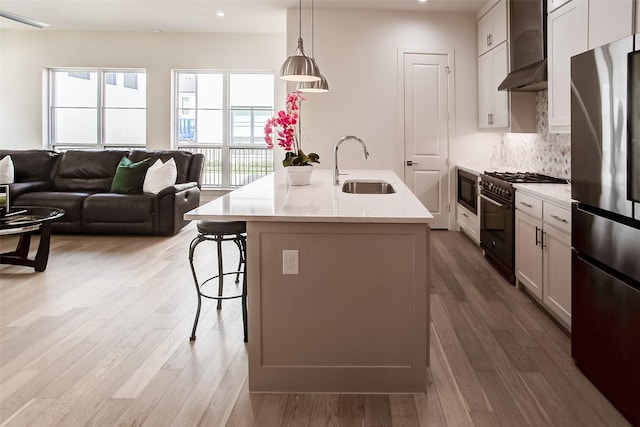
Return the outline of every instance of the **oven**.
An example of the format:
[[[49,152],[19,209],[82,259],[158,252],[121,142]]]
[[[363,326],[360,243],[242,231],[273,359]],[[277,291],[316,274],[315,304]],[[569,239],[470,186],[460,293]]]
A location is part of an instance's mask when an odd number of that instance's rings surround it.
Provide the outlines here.
[[[513,201],[499,196],[490,192],[481,190],[480,198],[481,200],[480,213],[480,234],[481,246],[486,256],[496,263],[498,268],[512,284],[515,280],[515,267],[514,263],[515,253],[515,211]]]
[[[552,183],[557,184],[562,183],[567,184],[566,180],[529,172],[520,173],[516,172],[486,172],[480,176],[480,234],[481,246],[485,255],[510,283],[515,284],[515,194],[514,183]]]
[[[477,187],[478,176],[460,169],[457,169],[457,202],[472,213],[477,215],[477,192],[478,186]]]

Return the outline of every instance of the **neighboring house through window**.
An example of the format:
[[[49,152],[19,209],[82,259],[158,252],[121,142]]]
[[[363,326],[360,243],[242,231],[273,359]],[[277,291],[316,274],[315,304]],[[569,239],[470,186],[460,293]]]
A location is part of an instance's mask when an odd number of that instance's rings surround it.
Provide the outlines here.
[[[146,143],[146,74],[144,70],[101,70],[97,69],[81,70],[49,69],[49,145],[51,149],[63,150],[68,149],[92,149],[144,147]]]
[[[265,144],[263,129],[268,118],[273,114],[274,86],[274,73],[228,72],[224,71],[175,71],[176,92],[174,96],[175,122],[174,142],[177,149],[203,153],[206,158],[205,175],[203,181],[204,186],[227,188],[242,186],[273,171],[272,153]]]

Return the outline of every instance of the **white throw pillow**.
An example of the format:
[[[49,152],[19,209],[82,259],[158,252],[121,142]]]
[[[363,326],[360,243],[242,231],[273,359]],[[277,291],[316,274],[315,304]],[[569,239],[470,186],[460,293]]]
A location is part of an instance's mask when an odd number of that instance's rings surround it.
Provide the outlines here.
[[[174,159],[172,158],[165,163],[164,163],[159,159],[151,166],[148,168],[143,185],[143,192],[147,192],[155,194],[159,193],[164,188],[174,185],[177,179],[177,167]]]
[[[14,165],[10,155],[6,155],[5,157],[0,160],[0,184],[9,184],[14,183],[15,177],[14,178],[15,172]]]

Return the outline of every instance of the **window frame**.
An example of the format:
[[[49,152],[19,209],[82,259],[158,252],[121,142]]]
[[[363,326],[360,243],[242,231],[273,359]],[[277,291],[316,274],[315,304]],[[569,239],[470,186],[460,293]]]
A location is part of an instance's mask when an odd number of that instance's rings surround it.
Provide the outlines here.
[[[232,75],[245,75],[249,74],[270,75],[274,77],[273,98],[270,109],[268,111],[269,117],[273,116],[275,109],[275,72],[267,70],[257,70],[173,69],[172,129],[172,148],[178,150],[219,150],[219,154],[212,157],[220,160],[220,182],[215,184],[203,183],[203,187],[219,189],[232,189],[237,188],[243,184],[232,184],[232,150],[261,150],[270,166],[268,173],[274,171],[272,151],[265,145],[258,145],[254,143],[232,143],[232,110],[250,111],[251,117],[251,138],[255,140],[255,111],[260,111],[260,107],[252,106],[236,106],[232,108],[230,104],[230,81]],[[180,96],[179,78],[181,74],[194,74],[198,75],[209,74],[222,75],[222,81],[222,140],[221,144],[197,142],[197,133],[193,142],[180,142],[180,110],[189,110],[195,113],[197,118],[199,100],[196,95],[194,103],[187,108],[182,107],[183,102]],[[197,93],[197,82],[194,91]],[[262,110],[267,112],[267,107]]]
[[[106,111],[110,108],[105,106],[105,93],[107,84],[112,85],[105,76],[110,73],[140,73],[147,74],[147,69],[101,68],[94,68],[88,67],[82,68],[49,67],[47,71],[48,99],[47,112],[47,149],[60,151],[69,150],[80,150],[95,149],[99,150],[112,149],[127,149],[146,148],[147,105],[146,98],[144,108],[136,107],[120,107],[120,109],[144,110],[145,139],[140,143],[126,144],[105,142],[105,119]],[[56,108],[55,73],[68,73],[69,77],[83,78],[70,74],[97,73],[96,89],[97,102],[95,107],[81,107],[89,109],[96,109],[96,143],[67,143],[55,141],[56,123]],[[117,86],[118,78],[115,83]]]

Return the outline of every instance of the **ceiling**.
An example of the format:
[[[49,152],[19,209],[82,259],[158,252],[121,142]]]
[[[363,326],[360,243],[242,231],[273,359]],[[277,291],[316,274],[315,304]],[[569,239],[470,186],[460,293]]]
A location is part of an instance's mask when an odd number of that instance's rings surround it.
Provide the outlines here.
[[[36,31],[132,31],[193,32],[244,33],[284,33],[286,26],[286,9],[290,7],[298,8],[299,2],[295,0],[0,0],[0,9],[50,24],[47,28],[42,30],[0,17],[0,29],[14,29]],[[428,0],[425,4],[414,0],[315,0],[315,9],[366,9],[394,11],[476,13],[486,0]],[[303,0],[303,8],[310,8],[311,0]],[[218,11],[224,12],[224,17],[215,16]]]

